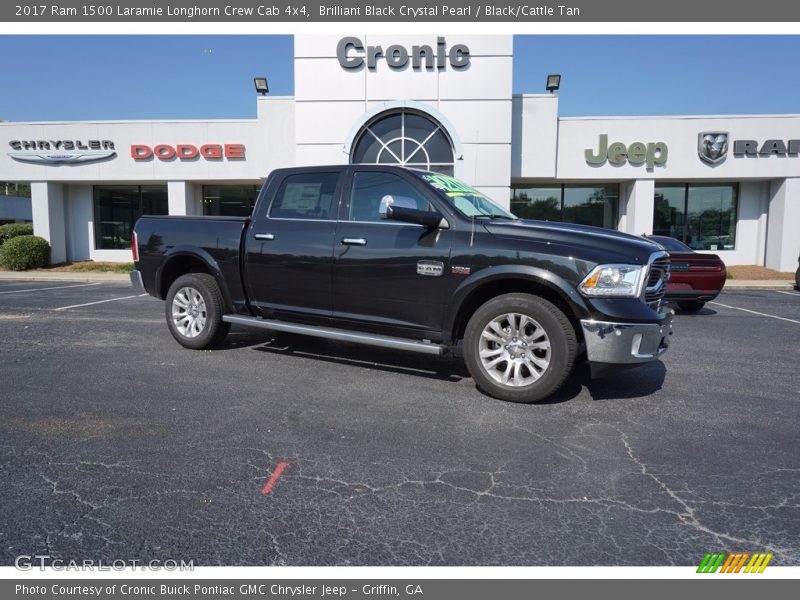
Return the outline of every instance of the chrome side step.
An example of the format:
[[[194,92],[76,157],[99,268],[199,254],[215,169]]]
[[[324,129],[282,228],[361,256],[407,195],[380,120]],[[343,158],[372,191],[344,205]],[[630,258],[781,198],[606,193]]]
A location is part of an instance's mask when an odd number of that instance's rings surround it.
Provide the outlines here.
[[[238,315],[223,315],[222,320],[226,322],[276,331],[300,334],[336,340],[434,355],[442,355],[447,347],[442,345],[383,335],[357,332],[329,327],[304,325],[285,322]]]

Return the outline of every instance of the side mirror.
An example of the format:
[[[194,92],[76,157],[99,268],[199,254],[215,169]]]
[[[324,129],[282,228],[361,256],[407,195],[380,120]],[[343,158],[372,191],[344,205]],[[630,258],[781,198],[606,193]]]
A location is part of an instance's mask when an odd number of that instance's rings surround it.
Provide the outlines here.
[[[379,207],[379,212],[381,219],[387,219],[387,211],[390,206],[414,209],[418,208],[415,200],[411,198],[403,196],[394,196],[387,194],[382,197]]]
[[[398,221],[421,225],[427,229],[449,229],[449,224],[443,216],[437,212],[427,211],[423,211],[413,208],[395,207],[393,204],[387,207],[385,218]]]

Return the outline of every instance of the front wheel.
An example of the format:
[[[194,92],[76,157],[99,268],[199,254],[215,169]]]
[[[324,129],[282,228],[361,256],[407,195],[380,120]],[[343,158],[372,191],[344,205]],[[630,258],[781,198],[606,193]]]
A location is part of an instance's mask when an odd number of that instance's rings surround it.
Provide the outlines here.
[[[530,403],[547,398],[561,387],[573,370],[578,348],[577,337],[570,321],[560,309],[544,299],[526,294],[505,294],[488,301],[475,312],[467,324],[464,339],[464,354],[467,368],[479,387],[493,397],[513,402]]]
[[[224,301],[217,282],[212,276],[202,273],[191,273],[177,278],[170,287],[165,302],[165,309],[167,324],[172,335],[182,346],[192,349],[207,349],[218,345],[227,335],[231,324],[222,321],[224,310]]]
[[[680,309],[685,312],[697,312],[701,310],[705,305],[705,301],[680,301],[676,303]]]

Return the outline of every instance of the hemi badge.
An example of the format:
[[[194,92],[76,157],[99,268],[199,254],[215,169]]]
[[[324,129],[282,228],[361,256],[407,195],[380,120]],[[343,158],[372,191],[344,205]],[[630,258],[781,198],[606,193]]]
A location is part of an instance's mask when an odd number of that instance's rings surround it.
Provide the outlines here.
[[[452,274],[462,276],[468,276],[471,272],[471,267],[463,266],[452,266],[451,269]]]
[[[417,274],[428,276],[439,276],[443,275],[444,267],[444,263],[437,261],[427,261],[423,260],[417,262]]]

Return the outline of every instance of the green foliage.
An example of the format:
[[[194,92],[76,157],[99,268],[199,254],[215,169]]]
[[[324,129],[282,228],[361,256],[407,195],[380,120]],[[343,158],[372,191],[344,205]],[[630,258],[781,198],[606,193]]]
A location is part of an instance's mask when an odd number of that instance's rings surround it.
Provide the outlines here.
[[[134,266],[133,262],[121,263],[96,262],[90,261],[71,263],[69,266],[61,270],[73,272],[104,272],[127,273],[133,270]]]
[[[0,194],[20,197],[31,198],[31,191],[30,184],[0,182]]]
[[[29,223],[10,223],[0,226],[0,245],[12,238],[25,235],[33,235],[33,225]]]
[[[0,247],[0,266],[15,271],[44,267],[49,264],[51,248],[47,240],[37,236],[29,235],[22,235],[9,240]]]

